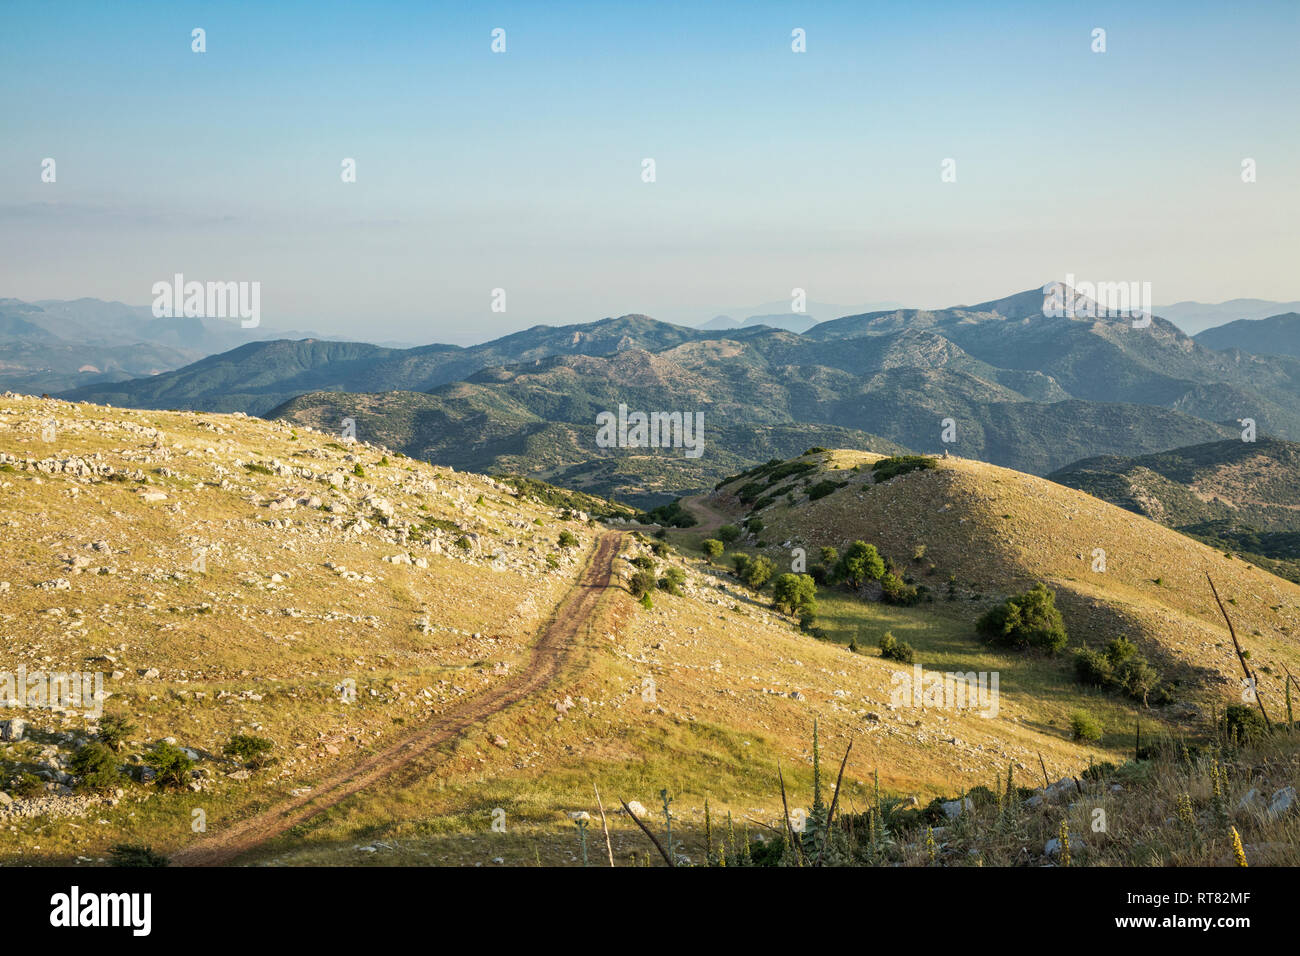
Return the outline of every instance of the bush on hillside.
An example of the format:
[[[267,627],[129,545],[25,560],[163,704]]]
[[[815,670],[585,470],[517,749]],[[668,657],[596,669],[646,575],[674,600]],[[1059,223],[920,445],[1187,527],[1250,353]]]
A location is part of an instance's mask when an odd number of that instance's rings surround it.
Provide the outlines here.
[[[685,572],[679,567],[671,566],[666,569],[663,577],[658,579],[658,588],[678,597],[682,594],[681,585],[685,583]]]
[[[756,591],[761,589],[771,577],[775,570],[775,566],[771,560],[764,556],[759,555],[747,561],[740,575],[741,580],[750,588]]]
[[[1095,717],[1085,711],[1080,710],[1072,713],[1070,718],[1071,726],[1071,739],[1077,741],[1096,741],[1100,739],[1102,734],[1102,727]]]
[[[915,455],[903,455],[883,458],[875,462],[872,467],[874,479],[877,483],[888,481],[895,477],[919,470],[935,469],[938,463],[934,457]]]
[[[1260,714],[1256,708],[1238,704],[1227,705],[1224,717],[1226,735],[1230,740],[1234,737],[1240,743],[1248,743],[1258,740],[1265,735],[1267,728]]]
[[[878,643],[882,658],[906,664],[913,664],[915,659],[914,650],[909,644],[897,640],[891,632],[886,631]]]
[[[158,787],[183,787],[188,781],[189,773],[194,765],[193,760],[180,748],[165,742],[159,742],[155,748],[144,756],[145,764],[154,769]]]
[[[120,751],[122,745],[130,734],[135,730],[134,726],[126,717],[118,715],[105,715],[99,721],[96,734],[98,740],[115,752]]]
[[[835,576],[854,589],[860,588],[869,580],[879,580],[886,571],[884,562],[875,546],[859,540],[854,542],[836,564],[834,571]]]
[[[641,598],[648,596],[649,592],[657,586],[658,580],[654,570],[650,568],[640,568],[631,577],[629,581],[629,589],[634,597]]]
[[[810,575],[804,574],[784,573],[776,578],[773,587],[773,606],[783,613],[798,614],[802,617],[816,614],[816,584]]]
[[[1020,650],[1033,648],[1053,653],[1059,652],[1066,646],[1068,639],[1062,616],[1055,605],[1054,593],[1040,582],[1022,595],[1011,597],[988,611],[977,621],[976,630],[988,643]]]
[[[74,754],[69,765],[72,772],[78,779],[77,785],[79,789],[95,792],[102,792],[115,789],[120,783],[122,775],[118,759],[112,750],[104,743],[96,741],[81,746]]]
[[[230,756],[242,761],[251,768],[259,769],[267,765],[272,761],[270,755],[274,746],[271,740],[251,735],[241,734],[234,734],[224,748],[225,755]]]

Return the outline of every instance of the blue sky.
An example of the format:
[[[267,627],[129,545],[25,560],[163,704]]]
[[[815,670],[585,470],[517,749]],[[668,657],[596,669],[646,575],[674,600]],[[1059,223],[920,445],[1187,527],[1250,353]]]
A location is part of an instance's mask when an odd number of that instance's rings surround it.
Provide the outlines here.
[[[264,322],[365,338],[469,342],[541,322],[578,322],[635,311],[694,324],[723,309],[784,299],[798,286],[813,300],[851,305],[885,299],[933,307],[993,298],[1071,274],[1087,279],[1152,281],[1155,299],[1298,298],[1296,218],[1300,210],[1299,3],[1051,3],[263,4],[259,3],[5,4],[0,21],[0,295],[30,299],[93,296],[147,305],[151,284],[181,271],[187,278],[261,281]],[[340,182],[342,158],[357,159],[357,183]],[[42,158],[57,160],[57,182],[40,182]],[[1244,157],[1258,162],[1258,182],[1240,182]],[[206,29],[207,53],[191,52],[192,28]],[[494,27],[506,29],[507,53],[490,52]],[[506,289],[507,312],[490,312],[492,289]],[[943,159],[956,159],[957,182],[940,182]],[[807,53],[791,52],[793,28],[806,30]],[[1090,50],[1095,26],[1107,30],[1105,54]],[[644,157],[655,159],[657,182],[641,182]]]

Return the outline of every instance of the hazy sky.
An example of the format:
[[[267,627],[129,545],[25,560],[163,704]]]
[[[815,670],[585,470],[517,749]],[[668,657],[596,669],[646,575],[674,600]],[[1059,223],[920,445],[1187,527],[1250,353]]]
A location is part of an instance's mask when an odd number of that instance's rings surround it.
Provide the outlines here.
[[[813,300],[850,304],[886,299],[923,307],[980,302],[1061,278],[1151,281],[1155,300],[1299,299],[1300,2],[1051,3],[695,3],[7,3],[0,7],[0,295],[28,299],[91,296],[148,305],[151,284],[181,271],[188,279],[261,281],[263,322],[370,339],[471,342],[541,322],[581,322],[634,311],[697,324],[719,309],[784,299],[798,286]],[[357,183],[340,181],[343,158],[356,158]],[[40,182],[43,158],[57,160],[57,182]],[[506,313],[490,311],[492,289],[506,289]],[[192,28],[206,30],[206,53],[191,52]],[[1106,29],[1106,53],[1091,52],[1093,28]],[[1258,182],[1241,182],[1245,157],[1257,161]],[[506,30],[506,53],[491,52],[492,29]],[[791,52],[793,29],[806,30],[807,53]],[[945,158],[956,159],[957,182],[940,181]],[[642,182],[642,159],[654,158],[657,182]]]

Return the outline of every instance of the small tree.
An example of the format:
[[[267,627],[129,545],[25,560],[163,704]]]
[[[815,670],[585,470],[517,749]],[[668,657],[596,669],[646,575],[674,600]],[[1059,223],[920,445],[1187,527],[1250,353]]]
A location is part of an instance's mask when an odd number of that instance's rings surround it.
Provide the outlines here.
[[[775,566],[771,560],[761,554],[747,562],[741,574],[741,578],[747,586],[756,591],[761,589],[771,577],[775,570]]]
[[[685,581],[685,573],[680,567],[670,566],[665,569],[664,576],[658,580],[658,587],[672,595],[681,595],[681,586]]]
[[[1054,654],[1066,646],[1068,638],[1062,617],[1054,602],[1054,594],[1040,581],[1029,591],[1019,596],[1015,596],[992,608],[977,621],[976,630],[989,643],[1018,649],[1037,648]]]
[[[835,575],[854,589],[862,587],[868,580],[879,580],[884,574],[886,569],[884,562],[875,546],[858,540],[851,545],[835,567]]]
[[[886,631],[880,640],[879,645],[882,658],[906,664],[913,664],[915,658],[913,648],[905,642],[898,641],[891,632]]]
[[[816,615],[816,585],[811,575],[803,574],[785,573],[776,578],[773,587],[773,604],[776,609],[786,614]]]
[[[725,548],[724,544],[721,540],[710,538],[703,541],[701,547],[702,551],[706,557],[711,563],[721,556]]]
[[[723,525],[718,530],[717,534],[719,539],[726,544],[732,543],[739,539],[742,533],[740,528],[735,525]]]

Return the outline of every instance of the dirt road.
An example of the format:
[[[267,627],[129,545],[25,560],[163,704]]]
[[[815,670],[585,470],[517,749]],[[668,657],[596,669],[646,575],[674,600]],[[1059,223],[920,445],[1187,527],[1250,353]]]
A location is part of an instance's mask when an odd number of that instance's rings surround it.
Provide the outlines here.
[[[538,692],[559,675],[578,638],[584,635],[603,599],[611,593],[614,559],[620,547],[620,533],[604,532],[574,587],[558,605],[531,649],[527,664],[515,675],[442,714],[421,729],[357,765],[341,771],[316,785],[310,792],[213,834],[172,856],[173,866],[222,866],[397,771],[421,755],[457,737],[471,727]]]
[[[708,532],[713,531],[729,521],[728,517],[712,509],[706,502],[707,495],[696,495],[698,496],[682,497],[681,502],[682,506],[694,516],[699,523],[687,530],[694,532]]]

